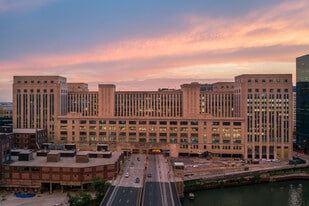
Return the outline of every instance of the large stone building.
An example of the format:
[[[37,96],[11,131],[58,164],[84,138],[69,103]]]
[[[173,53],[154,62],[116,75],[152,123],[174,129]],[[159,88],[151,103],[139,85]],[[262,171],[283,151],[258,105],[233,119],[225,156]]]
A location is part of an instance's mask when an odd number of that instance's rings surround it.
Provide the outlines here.
[[[57,116],[66,114],[67,106],[67,87],[66,78],[57,76],[14,76],[13,91],[13,128],[46,128],[49,133],[49,140],[53,142],[55,137],[54,132],[54,123]]]
[[[34,128],[45,125],[50,133],[49,141],[56,143],[75,143],[79,149],[89,150],[95,148],[98,143],[108,144],[110,151],[123,151],[136,153],[143,152],[162,152],[170,156],[189,155],[207,155],[248,159],[288,159],[292,157],[292,127],[293,123],[292,106],[293,99],[292,90],[292,74],[272,74],[256,75],[252,74],[236,76],[234,82],[220,82],[212,84],[203,84],[197,83],[183,84],[180,89],[160,89],[156,91],[116,91],[116,86],[111,84],[100,84],[97,91],[89,91],[87,85],[83,83],[66,83],[66,79],[62,77],[44,77],[40,76],[14,77],[14,128]]]
[[[309,154],[309,126],[308,128],[309,120],[309,103],[308,105],[309,99],[309,54],[296,58],[296,136],[297,148],[298,150],[302,150],[306,153]]]

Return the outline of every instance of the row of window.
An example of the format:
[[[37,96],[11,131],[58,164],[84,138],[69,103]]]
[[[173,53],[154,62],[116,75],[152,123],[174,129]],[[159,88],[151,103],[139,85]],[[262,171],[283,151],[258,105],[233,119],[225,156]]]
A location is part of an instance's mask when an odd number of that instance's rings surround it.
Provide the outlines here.
[[[179,125],[177,124],[184,125],[197,125],[200,123],[197,121],[189,121],[191,122],[185,121],[179,121],[181,122],[175,121],[133,121],[120,120],[119,119],[118,124],[126,124],[128,121],[128,124],[132,125],[136,125],[137,123],[140,125],[146,125],[147,123],[150,125],[168,125],[166,124],[173,125]],[[117,121],[113,120],[108,120],[110,121],[104,120],[79,120],[79,124],[87,124],[87,122],[90,124],[97,124],[97,122],[100,124],[107,124],[107,123],[111,125],[113,124],[117,124]],[[241,122],[222,122],[222,125],[225,126],[229,126],[233,124],[235,126],[241,126]],[[213,121],[211,124],[215,126],[219,126],[221,122]],[[60,120],[60,123],[62,124],[66,124],[69,122],[66,120]],[[75,122],[73,119],[72,121],[73,125]],[[204,122],[204,125],[208,124],[206,123],[208,122]]]
[[[288,79],[280,80],[282,79],[276,79],[276,81],[272,80],[274,79],[269,79],[269,81],[267,82],[271,83],[275,82],[278,83],[282,82],[287,83],[288,81]],[[260,80],[256,79],[255,78],[254,83],[259,83],[259,81]],[[253,82],[252,79],[248,79],[248,83],[252,83]],[[266,80],[264,79],[261,80],[262,83],[266,83]]]
[[[18,80],[17,83],[19,84],[23,83],[26,84],[31,83],[32,84],[36,83],[39,84],[44,83],[45,84],[49,83],[53,84],[54,82],[54,80],[50,80],[50,81],[45,80],[41,82],[40,80],[36,81],[32,80],[28,82],[27,80],[21,81],[22,80]]]
[[[30,93],[34,93],[34,89],[30,89],[30,91],[29,89]],[[47,93],[47,89],[45,89],[41,90],[45,93]],[[19,89],[17,89],[17,93],[21,93],[21,90]],[[24,89],[23,92],[26,93],[29,91],[26,89]],[[39,89],[37,89],[36,92],[39,93],[42,91]],[[51,94],[52,93],[55,91],[52,89],[49,90]]]
[[[252,88],[248,89],[249,94],[250,93],[254,91],[257,92],[261,91],[260,90],[260,89],[250,89]],[[269,92],[272,93],[276,90],[273,89],[269,89]],[[266,94],[267,90],[268,89],[261,89],[262,92],[265,92]],[[277,89],[277,93],[281,93],[282,90],[281,89]],[[288,89],[284,89],[284,92],[287,93],[290,91]]]

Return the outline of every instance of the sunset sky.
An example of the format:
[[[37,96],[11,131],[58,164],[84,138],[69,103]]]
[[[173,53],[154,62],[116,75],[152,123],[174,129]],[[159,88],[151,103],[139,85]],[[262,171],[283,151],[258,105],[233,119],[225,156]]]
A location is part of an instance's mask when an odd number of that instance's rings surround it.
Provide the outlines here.
[[[58,75],[66,77],[68,82],[83,82],[88,83],[91,90],[97,90],[98,83],[112,83],[116,85],[116,90],[156,90],[163,87],[168,88],[179,88],[180,84],[196,81],[202,83],[212,83],[218,81],[233,81],[234,77],[241,74],[264,73],[292,73],[295,80],[295,58],[309,53],[309,0],[253,0],[249,1],[239,0],[174,0],[170,1],[160,0],[133,0],[129,1],[107,0],[0,0],[0,101],[12,101],[12,81],[14,75]]]

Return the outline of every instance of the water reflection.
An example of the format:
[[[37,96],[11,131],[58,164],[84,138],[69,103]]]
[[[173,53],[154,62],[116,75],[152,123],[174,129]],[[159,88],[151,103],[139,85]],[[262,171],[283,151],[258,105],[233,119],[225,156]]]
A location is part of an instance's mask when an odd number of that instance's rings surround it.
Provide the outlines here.
[[[249,206],[293,206],[309,206],[309,180],[300,180],[298,181],[276,182],[272,183],[252,185],[229,188],[222,188],[210,190],[198,191],[194,192],[195,194],[195,200],[190,200],[186,197],[183,203],[184,206]]]
[[[302,206],[304,205],[303,196],[303,191],[302,184],[299,184],[296,186],[292,184],[290,184],[289,191],[289,195],[288,193],[289,199],[289,206]]]

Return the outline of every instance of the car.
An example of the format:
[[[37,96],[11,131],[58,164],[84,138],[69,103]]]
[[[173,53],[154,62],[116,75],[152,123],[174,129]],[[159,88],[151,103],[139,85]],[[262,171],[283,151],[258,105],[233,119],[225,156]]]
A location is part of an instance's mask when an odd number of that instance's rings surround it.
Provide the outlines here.
[[[140,178],[138,176],[135,180],[135,183],[139,183],[140,182]]]
[[[147,175],[148,178],[151,178],[152,176],[151,172],[150,174],[149,172]]]
[[[125,174],[126,179],[127,178],[129,177],[129,173],[127,171]]]
[[[137,161],[140,161],[140,157],[137,157]]]

